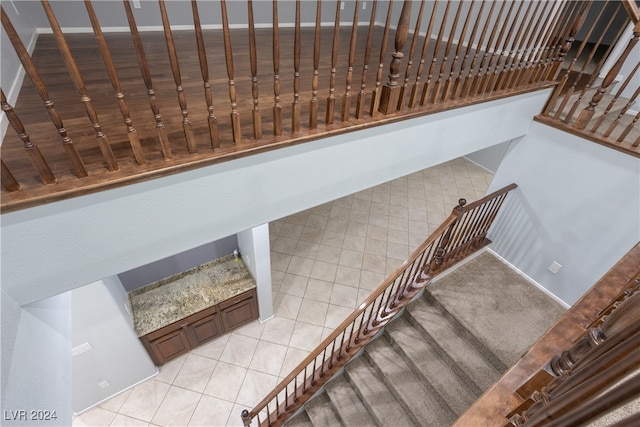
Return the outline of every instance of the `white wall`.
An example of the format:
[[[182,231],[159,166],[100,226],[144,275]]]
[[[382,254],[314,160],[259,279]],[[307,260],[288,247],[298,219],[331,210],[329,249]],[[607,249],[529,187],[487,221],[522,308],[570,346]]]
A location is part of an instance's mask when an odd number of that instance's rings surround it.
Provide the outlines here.
[[[120,392],[156,374],[157,370],[132,328],[130,314],[126,308],[128,300],[126,293],[117,277],[110,277],[79,288],[72,291],[72,348],[86,343],[91,346],[91,350],[72,356],[72,405],[74,413],[79,413]],[[99,385],[104,381],[109,385],[103,388]]]
[[[270,252],[269,225],[265,224],[237,233],[238,244],[241,255],[244,262],[256,281],[259,310],[259,317],[260,321],[266,321],[273,317],[273,301],[271,275]]]
[[[311,207],[523,135],[527,132],[533,115],[539,112],[550,91],[544,90],[340,135],[123,187],[2,215],[2,287],[20,305],[120,273]]]
[[[465,158],[491,172],[495,173],[509,148],[511,141],[507,141],[469,154],[465,156]]]
[[[2,406],[3,426],[71,426],[71,396],[69,392],[71,381],[71,298],[69,293],[65,293],[21,308],[13,345],[12,359],[3,382],[2,394],[3,398]],[[48,411],[49,419],[40,420],[36,417],[44,412],[31,413],[31,410]],[[4,336],[6,326],[3,312],[2,332]],[[3,374],[5,374],[4,353],[5,349],[3,344]],[[26,411],[21,419],[21,410]],[[55,419],[50,416],[55,414]]]
[[[493,242],[492,249],[568,304],[572,304],[633,246],[640,240],[640,159],[582,139],[538,123],[533,123],[530,133],[512,146],[497,171],[489,191],[494,190],[514,181],[520,187],[509,197],[488,236]],[[547,269],[555,260],[563,266],[555,276]]]

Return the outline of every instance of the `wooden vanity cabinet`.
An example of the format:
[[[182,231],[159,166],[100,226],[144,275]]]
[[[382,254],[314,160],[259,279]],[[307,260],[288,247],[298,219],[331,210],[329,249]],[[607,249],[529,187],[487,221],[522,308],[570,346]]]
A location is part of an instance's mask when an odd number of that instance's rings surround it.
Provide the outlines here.
[[[157,365],[161,365],[222,334],[229,331],[258,317],[256,290],[252,289],[214,306],[201,311],[141,337],[140,339],[153,361]]]

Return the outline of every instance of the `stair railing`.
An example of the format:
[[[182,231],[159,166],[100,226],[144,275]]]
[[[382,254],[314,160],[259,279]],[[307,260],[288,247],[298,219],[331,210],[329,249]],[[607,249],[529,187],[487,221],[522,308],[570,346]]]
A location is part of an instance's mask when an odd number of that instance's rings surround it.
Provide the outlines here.
[[[624,291],[598,314],[597,318],[581,338],[575,341],[571,348],[552,358],[545,369],[547,380],[545,386],[537,389],[515,410],[508,425],[525,426],[551,426],[584,425],[635,399],[640,396],[640,382],[637,377],[640,372],[640,314],[637,309],[640,302],[640,271],[628,283]],[[620,425],[637,425],[638,414],[622,421]],[[540,381],[541,375],[535,375],[536,381]]]
[[[640,115],[633,106],[640,101],[640,62],[636,53],[640,34],[640,10],[634,0],[624,0],[617,3],[617,7],[613,13],[604,13],[609,5],[602,2],[584,3],[584,7],[578,6],[573,17],[574,22],[567,34],[556,63],[556,67],[565,62],[556,87],[542,112],[536,119],[544,123],[633,155],[640,157],[640,132],[634,132]],[[632,36],[625,48],[602,78],[603,69],[616,43],[621,37],[627,25],[632,25]],[[585,34],[582,42],[571,50],[575,35],[580,28],[588,11],[595,4],[602,8],[588,28],[584,28]],[[624,67],[627,71],[620,82],[616,81]],[[618,24],[621,20],[625,21],[622,25]],[[615,93],[609,93],[616,87]]]
[[[350,315],[252,410],[244,410],[241,415],[244,426],[249,426],[255,418],[258,425],[275,426],[281,425],[292,415],[386,325],[441,271],[490,243],[486,236],[489,229],[509,191],[516,188],[517,184],[511,184],[468,205],[462,198],[449,216],[412,254],[397,270],[393,273]]]

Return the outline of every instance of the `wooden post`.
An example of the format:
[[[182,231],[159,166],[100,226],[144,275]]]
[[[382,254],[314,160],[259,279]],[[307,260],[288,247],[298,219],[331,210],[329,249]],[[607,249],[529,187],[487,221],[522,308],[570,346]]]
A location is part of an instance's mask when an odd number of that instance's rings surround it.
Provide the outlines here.
[[[274,96],[273,117],[274,135],[278,136],[282,134],[282,108],[280,102],[280,77],[279,73],[280,69],[280,53],[279,32],[278,13],[277,0],[274,0],[272,4],[272,14],[273,24],[272,32],[273,60],[274,82]]]
[[[191,120],[188,115],[186,95],[182,86],[182,81],[177,53],[164,1],[159,0],[159,4],[169,58],[172,73],[176,87],[177,95],[182,117],[182,123],[189,153],[195,153],[197,150],[195,136],[193,132]]]
[[[336,8],[332,46],[330,79],[329,86],[329,94],[327,98],[327,102],[325,120],[326,124],[332,124],[334,120],[335,102],[335,92],[336,68],[338,56],[339,42],[339,25],[340,21],[341,1],[336,1]]]
[[[14,192],[20,190],[20,186],[18,182],[7,166],[3,160],[1,160],[1,179],[3,187],[9,192]]]
[[[294,89],[292,107],[292,132],[296,133],[300,131],[300,104],[299,100],[300,90],[300,68],[301,46],[301,36],[300,31],[301,21],[300,0],[296,0],[295,19],[294,46],[294,74],[293,91]]]
[[[56,180],[54,175],[40,151],[36,145],[32,143],[29,136],[26,132],[22,122],[14,111],[12,106],[8,103],[3,90],[0,87],[0,104],[2,109],[5,113],[11,126],[16,132],[19,138],[23,141],[24,147],[30,158],[34,167],[35,168],[44,184],[50,184],[55,183]]]
[[[376,75],[376,80],[375,89],[373,90],[370,111],[370,115],[373,116],[378,113],[382,89],[381,86],[382,76],[384,69],[384,63],[386,52],[386,48],[388,41],[391,17],[393,5],[393,1],[389,0],[383,36],[381,43],[379,59],[379,63]]]
[[[403,5],[396,31],[393,58],[390,65],[389,81],[383,86],[380,104],[378,111],[386,115],[396,111],[397,107],[400,90],[398,83],[400,66],[403,55],[402,50],[407,39],[410,21],[411,7],[411,0],[405,0]]]
[[[236,145],[242,143],[242,136],[240,118],[237,108],[237,99],[234,75],[234,67],[229,25],[226,4],[226,0],[220,0],[221,7],[223,31],[223,37],[225,57],[229,89],[229,95],[231,107],[230,117],[231,119],[233,139]]]
[[[46,15],[51,26],[55,39],[63,58],[65,65],[74,84],[79,93],[87,114],[92,124],[100,150],[105,161],[108,170],[114,171],[119,169],[118,165],[106,135],[103,131],[99,122],[98,115],[87,92],[85,84],[77,65],[51,7],[47,0],[41,0]]]
[[[27,50],[5,12],[0,4],[0,16],[2,24],[26,72],[33,84],[34,88],[43,101],[52,122],[56,128],[66,153],[73,166],[75,172],[78,177],[86,177],[88,173],[83,162],[68,133],[59,114],[55,108],[53,101],[49,97],[48,92],[40,75]]]
[[[371,12],[364,57],[361,78],[361,87],[358,94],[355,115],[357,119],[362,118],[364,113],[364,99],[366,95],[365,91],[366,87],[366,78],[372,45],[374,28],[375,28],[375,22],[378,0],[374,0],[371,8]]]
[[[611,84],[619,73],[622,66],[640,39],[640,28],[635,28],[633,34],[632,38],[623,52],[604,78],[597,92],[593,97],[589,104],[580,114],[574,125],[575,128],[580,129],[584,129],[592,118],[595,113],[595,109],[601,100]]]
[[[253,4],[253,0],[248,0],[248,7],[249,31],[249,49],[251,73],[253,106],[252,110],[253,128],[253,134],[255,139],[262,139],[262,125],[261,114],[259,108],[259,92],[257,72],[257,54],[254,19]]]
[[[414,109],[418,102],[418,96],[421,76],[423,72],[426,54],[430,43],[431,39],[430,35],[435,21],[436,13],[438,6],[438,1],[436,0],[433,3],[433,7],[430,18],[426,33],[428,36],[424,38],[421,54],[420,61],[418,67],[416,71],[416,76],[414,84],[412,86],[411,92],[408,104],[409,109]]]
[[[354,14],[350,42],[350,46],[348,60],[348,64],[345,87],[345,92],[343,96],[342,103],[341,120],[344,122],[349,120],[351,100],[351,87],[353,75],[353,65],[355,58],[358,25],[358,21],[360,4],[360,0],[356,0],[354,4]]]
[[[425,1],[421,1],[421,2],[413,33],[412,40],[410,47],[408,59],[405,71],[404,80],[402,85],[400,91],[398,98],[397,110],[401,111],[404,107],[404,103],[405,93],[408,89],[409,82],[411,70],[413,63],[413,58],[420,32],[420,27],[422,19],[424,9]]]
[[[318,0],[316,6],[316,15],[314,37],[313,67],[312,88],[310,104],[309,121],[309,129],[315,129],[317,126],[318,109],[319,101],[317,97],[318,91],[319,77],[320,49],[321,14],[321,0]]]
[[[163,157],[168,160],[172,157],[171,148],[166,129],[163,123],[153,85],[151,75],[150,69],[142,41],[140,37],[134,15],[130,5],[129,0],[123,0],[123,3],[133,41],[134,47],[136,51],[136,56],[144,83],[146,88],[150,106],[156,124],[155,125]]]
[[[220,147],[220,142],[217,122],[217,118],[214,113],[213,101],[213,97],[209,75],[208,65],[204,39],[200,21],[200,17],[196,0],[191,0],[192,10],[200,68],[202,77],[205,96],[205,101],[207,105],[207,117],[211,147],[215,149]]]

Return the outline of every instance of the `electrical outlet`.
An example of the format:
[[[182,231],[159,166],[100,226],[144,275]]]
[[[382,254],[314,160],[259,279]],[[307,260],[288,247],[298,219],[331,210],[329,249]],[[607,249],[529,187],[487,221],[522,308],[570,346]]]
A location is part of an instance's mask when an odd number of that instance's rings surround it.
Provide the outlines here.
[[[362,5],[362,10],[366,10],[366,2],[363,2]]]
[[[140,9],[141,7],[141,5],[140,0],[132,0],[133,6],[136,9]]]
[[[341,1],[340,8],[342,10],[344,10],[345,6],[345,2],[343,1]]]
[[[551,265],[550,265],[548,269],[554,274],[555,274],[559,271],[562,266],[562,265],[555,261],[553,261]]]
[[[72,356],[76,356],[78,355],[89,351],[92,350],[92,346],[88,343],[84,343],[72,348]]]
[[[110,385],[110,383],[109,382],[105,380],[106,381],[101,381],[98,385],[101,389],[105,389],[109,387]]]

